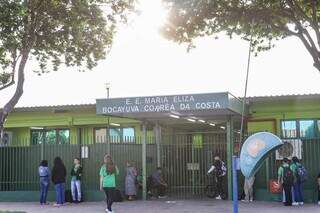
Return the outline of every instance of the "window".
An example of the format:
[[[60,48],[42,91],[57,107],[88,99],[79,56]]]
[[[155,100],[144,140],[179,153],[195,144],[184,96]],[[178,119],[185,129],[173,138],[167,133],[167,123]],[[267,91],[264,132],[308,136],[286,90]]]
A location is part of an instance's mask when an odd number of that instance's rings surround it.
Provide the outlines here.
[[[297,122],[295,120],[292,120],[288,121],[282,121],[281,124],[282,132],[282,136],[285,138],[296,138],[297,136]]]
[[[315,121],[313,120],[301,120],[299,121],[300,133],[300,137],[303,138],[315,138]]]
[[[124,127],[126,128],[110,128],[108,132],[108,136],[111,141],[111,143],[128,142],[134,142],[135,138],[135,132],[134,128],[128,127]],[[107,134],[107,129],[105,128],[97,128],[93,131],[95,131],[95,142],[98,143],[104,143],[106,142]]]
[[[58,144],[67,144],[69,143],[70,135],[70,131],[68,130],[63,129],[65,130],[58,130]]]
[[[134,132],[134,128],[123,128],[123,137],[134,137],[135,136]]]
[[[70,142],[70,130],[66,129],[61,129],[55,130],[57,129],[54,129],[50,130],[32,130],[31,132],[32,144],[35,145],[42,144],[42,143],[51,145],[58,144],[69,144]]]
[[[106,141],[107,133],[106,128],[96,128],[95,131],[95,142],[98,143],[105,143]]]

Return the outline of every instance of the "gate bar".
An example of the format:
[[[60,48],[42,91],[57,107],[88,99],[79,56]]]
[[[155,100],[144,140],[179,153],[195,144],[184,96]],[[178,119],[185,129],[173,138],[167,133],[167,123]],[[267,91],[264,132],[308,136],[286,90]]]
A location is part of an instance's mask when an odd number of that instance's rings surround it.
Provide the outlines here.
[[[142,125],[142,173],[143,181],[142,186],[143,190],[142,191],[142,196],[143,200],[146,200],[147,198],[147,194],[146,173],[146,135],[146,125],[144,122]]]

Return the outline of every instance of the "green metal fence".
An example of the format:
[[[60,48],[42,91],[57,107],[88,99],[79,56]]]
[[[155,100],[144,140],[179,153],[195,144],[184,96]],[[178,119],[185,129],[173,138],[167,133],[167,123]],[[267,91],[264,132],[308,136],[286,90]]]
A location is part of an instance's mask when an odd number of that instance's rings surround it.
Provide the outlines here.
[[[79,157],[83,166],[83,174],[82,185],[84,192],[89,191],[97,191],[99,187],[99,170],[103,163],[103,157],[107,154],[111,154],[121,173],[117,178],[117,187],[124,192],[124,187],[126,171],[126,161],[132,161],[141,175],[142,173],[142,137],[125,138],[109,137],[96,139],[96,143],[82,145],[81,140],[78,144],[60,145],[51,145],[44,143],[37,145],[30,145],[30,141],[22,141],[20,146],[16,146],[0,147],[0,191],[35,191],[39,190],[38,166],[42,159],[48,160],[50,169],[56,156],[61,157],[68,171],[66,188],[70,188],[70,171],[72,167],[74,158]],[[227,162],[226,143],[226,133],[201,133],[187,134],[162,135],[160,145],[155,143],[155,138],[151,137],[147,137],[146,165],[147,177],[151,175],[156,169],[158,160],[157,151],[157,147],[160,149],[160,165],[163,169],[164,173],[164,178],[168,183],[168,195],[180,198],[197,197],[201,197],[205,196],[205,188],[210,183],[211,177],[207,176],[206,174],[211,165],[215,155],[219,155],[224,162]],[[53,190],[52,183],[50,190]]]
[[[50,169],[52,168],[54,158],[58,156],[62,158],[67,170],[67,183],[66,188],[70,188],[70,172],[73,165],[73,159],[76,157],[80,158],[82,163],[84,172],[82,182],[83,191],[90,190],[97,191],[99,188],[99,170],[103,163],[103,159],[106,154],[111,154],[114,161],[120,170],[120,174],[117,178],[118,188],[123,191],[124,189],[124,181],[126,173],[126,163],[129,161],[134,162],[138,171],[142,171],[142,146],[140,137],[126,138],[109,137],[103,138],[98,143],[86,145],[76,144],[60,145],[49,145],[45,143],[37,145],[30,145],[29,141],[22,141],[19,146],[14,146],[0,147],[0,191],[35,191],[39,190],[39,184],[38,167],[42,159],[48,160]],[[147,138],[147,175],[150,175],[156,168],[157,157],[156,146],[154,143],[154,138]],[[52,183],[50,189],[53,190]]]
[[[278,169],[281,165],[283,157],[286,157],[290,159],[294,156],[298,157],[307,170],[309,176],[308,180],[304,185],[304,189],[307,202],[312,202],[317,200],[317,184],[316,180],[318,175],[320,171],[320,157],[320,139],[283,139],[285,145],[278,150],[271,154],[264,164],[258,172],[255,184],[255,188],[260,189],[265,189],[269,192],[269,181],[272,179],[277,179],[278,175]],[[281,194],[274,194],[271,199],[276,200],[281,200]]]

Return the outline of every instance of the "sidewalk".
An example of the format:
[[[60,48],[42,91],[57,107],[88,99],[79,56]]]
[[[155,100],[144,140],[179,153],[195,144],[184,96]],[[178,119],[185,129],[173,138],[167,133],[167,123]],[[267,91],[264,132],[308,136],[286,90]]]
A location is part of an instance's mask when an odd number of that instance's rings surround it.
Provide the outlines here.
[[[178,213],[192,213],[196,212],[207,213],[232,213],[232,203],[227,201],[206,200],[206,201],[187,200],[171,201],[158,200],[156,201],[145,201],[147,202],[139,201],[131,202],[115,203],[113,209],[115,213],[167,213],[171,212]],[[104,202],[92,202],[77,204],[71,204],[58,208],[56,208],[51,205],[42,207],[36,203],[0,203],[0,211],[8,210],[11,211],[24,211],[30,213],[87,213],[104,212],[105,206]],[[240,203],[239,213],[244,213],[297,213],[320,212],[320,207],[313,204],[308,204],[302,207],[285,207],[280,204],[282,203],[260,202],[256,202],[252,203]]]

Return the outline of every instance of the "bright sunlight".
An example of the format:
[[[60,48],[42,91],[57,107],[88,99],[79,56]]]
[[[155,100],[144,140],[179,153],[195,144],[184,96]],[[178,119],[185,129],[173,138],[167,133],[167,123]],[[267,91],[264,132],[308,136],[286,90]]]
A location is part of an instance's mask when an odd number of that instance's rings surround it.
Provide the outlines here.
[[[148,37],[148,35],[157,33],[160,27],[165,23],[167,15],[166,11],[163,6],[161,2],[161,0],[140,0],[139,2],[138,9],[140,13],[137,18],[135,22],[135,26],[137,29],[137,31],[144,32]]]

